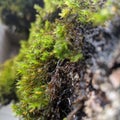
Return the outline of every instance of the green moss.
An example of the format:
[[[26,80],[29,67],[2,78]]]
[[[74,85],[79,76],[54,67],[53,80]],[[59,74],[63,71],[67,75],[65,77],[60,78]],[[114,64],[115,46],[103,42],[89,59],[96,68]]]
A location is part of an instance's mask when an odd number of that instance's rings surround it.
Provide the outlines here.
[[[17,89],[17,93],[19,100],[19,102],[13,106],[13,108],[17,115],[21,116],[24,120],[35,120],[37,119],[46,120],[49,112],[50,98],[51,97],[48,90],[48,84],[51,80],[51,74],[54,70],[58,60],[66,60],[73,62],[77,62],[83,58],[81,50],[82,43],[76,47],[73,43],[75,42],[77,35],[74,29],[76,27],[76,23],[83,24],[81,25],[90,23],[94,21],[96,17],[102,18],[99,23],[103,22],[109,17],[103,18],[102,13],[97,16],[96,15],[97,10],[99,14],[100,7],[97,4],[98,0],[93,0],[93,3],[89,0],[84,1],[78,0],[55,0],[51,1],[49,0],[45,0],[46,4],[44,9],[37,6],[34,7],[37,9],[38,14],[36,16],[36,21],[31,26],[29,40],[26,42],[21,42],[21,49],[19,55],[18,55],[15,63],[13,63],[7,67],[5,67],[6,69],[1,72],[2,77],[7,80],[6,84],[0,83],[0,86],[12,86],[16,77],[17,81],[16,85]],[[50,13],[54,15],[54,11],[58,10],[58,8],[61,9],[58,18],[50,20],[48,18]],[[4,93],[10,92],[10,88],[8,87]],[[17,74],[15,74],[12,65],[15,67],[15,73],[17,70]],[[103,13],[108,16],[108,12]],[[10,80],[12,85],[8,85]],[[73,36],[71,35],[73,31]],[[74,42],[71,42],[71,38],[72,40]],[[79,37],[79,41],[81,40]],[[51,8],[52,5],[52,10]]]
[[[12,100],[10,99],[16,99],[16,96],[14,96],[15,92],[16,75],[16,66],[14,65],[15,61],[15,57],[13,60],[10,60],[6,62],[2,65],[0,67],[0,102],[3,104],[5,104],[10,103],[8,102]]]

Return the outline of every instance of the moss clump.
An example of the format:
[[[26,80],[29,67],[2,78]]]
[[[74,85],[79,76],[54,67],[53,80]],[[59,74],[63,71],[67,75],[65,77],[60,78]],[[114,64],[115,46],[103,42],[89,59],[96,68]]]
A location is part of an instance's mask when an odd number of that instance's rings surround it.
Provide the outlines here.
[[[79,61],[84,58],[82,54],[82,46],[84,38],[83,33],[79,34],[77,27],[81,25],[83,27],[88,23],[92,24],[95,19],[96,12],[100,10],[100,6],[96,4],[98,4],[99,0],[93,0],[92,4],[90,0],[84,1],[78,0],[56,0],[48,1],[50,0],[45,0],[45,8],[43,9],[37,6],[35,6],[38,13],[36,16],[36,22],[31,25],[29,40],[26,42],[22,42],[21,45],[22,46],[19,54],[15,63],[17,74],[15,74],[16,81],[17,93],[19,100],[19,102],[13,106],[13,108],[17,115],[21,116],[24,120],[37,120],[35,119],[46,120],[50,114],[50,107],[52,104],[52,96],[48,89],[48,83],[51,82],[52,76],[55,71],[56,67],[60,62],[65,60],[71,62],[69,63],[74,63]],[[67,117],[64,114],[62,117],[63,118]],[[50,11],[51,6],[53,6]],[[99,13],[99,18],[101,15]]]
[[[14,99],[15,101],[17,98],[15,92],[16,91],[15,87],[16,79],[16,66],[14,66],[15,61],[15,57],[12,61],[12,59],[6,62],[2,65],[0,67],[0,103],[3,104],[7,104],[12,100]]]

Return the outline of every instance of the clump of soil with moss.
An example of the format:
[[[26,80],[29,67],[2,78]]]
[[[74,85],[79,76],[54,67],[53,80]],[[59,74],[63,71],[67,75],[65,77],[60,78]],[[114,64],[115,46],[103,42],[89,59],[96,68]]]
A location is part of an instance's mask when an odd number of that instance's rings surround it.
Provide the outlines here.
[[[90,0],[84,1],[75,0],[57,1],[53,0],[52,2],[45,0],[46,5],[44,9],[37,6],[35,6],[38,12],[36,22],[32,24],[29,40],[21,43],[21,49],[19,54],[16,58],[13,66],[16,66],[17,75],[12,79],[15,80],[16,93],[18,98],[18,102],[13,106],[13,108],[17,115],[26,120],[92,120],[109,120],[107,119],[119,120],[120,107],[119,103],[120,97],[119,93],[120,91],[120,78],[119,80],[120,72],[120,51],[119,53],[120,45],[119,41],[120,37],[119,35],[120,23],[119,10],[120,6],[115,3],[119,2],[117,0],[113,2],[109,1],[96,0],[91,2]],[[54,8],[50,9],[51,4]],[[49,9],[52,10],[48,13]]]
[[[92,27],[91,25],[85,26],[82,28],[79,26],[76,27],[77,30],[79,35],[82,30],[83,40],[82,47],[82,51],[84,59],[74,63],[67,60],[61,61],[59,61],[52,76],[52,80],[49,84],[49,88],[50,90],[52,103],[53,103],[51,108],[53,113],[52,117],[49,118],[52,120],[63,119],[66,115],[68,120],[86,120],[90,119],[95,120],[106,120],[110,119],[119,120],[120,116],[119,117],[120,109],[119,103],[120,97],[120,85],[119,72],[120,74],[119,67],[119,37],[120,21],[119,23],[120,17],[115,17],[114,20],[109,23],[109,27]],[[76,42],[81,41],[76,38]]]

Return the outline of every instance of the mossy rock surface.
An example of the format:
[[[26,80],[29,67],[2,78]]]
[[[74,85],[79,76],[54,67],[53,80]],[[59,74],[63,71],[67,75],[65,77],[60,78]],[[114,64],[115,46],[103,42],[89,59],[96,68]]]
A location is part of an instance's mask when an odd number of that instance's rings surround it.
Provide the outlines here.
[[[45,0],[45,8],[40,8],[39,6],[35,6],[38,13],[36,16],[36,20],[31,26],[29,40],[25,42],[21,42],[21,49],[19,54],[13,62],[12,65],[15,66],[15,74],[10,72],[10,76],[15,75],[12,79],[16,84],[12,85],[16,88],[15,90],[19,100],[13,107],[13,108],[17,115],[26,120],[66,120],[64,119],[73,120],[86,120],[90,119],[95,120],[103,120],[109,118],[108,113],[108,108],[114,111],[120,107],[118,106],[114,106],[114,100],[110,98],[108,91],[115,92],[116,97],[119,93],[119,83],[116,85],[110,77],[116,69],[119,70],[119,29],[120,27],[119,18],[120,17],[116,17],[115,13],[119,16],[119,6],[116,5],[116,2],[111,3],[106,1],[102,2],[101,0],[93,0],[93,3],[89,0],[84,1],[76,0],[55,0],[51,1]],[[115,113],[112,117],[114,118],[119,115]],[[119,98],[117,98],[116,103],[117,105]],[[11,64],[9,69],[12,69]],[[110,21],[106,23],[107,19]],[[5,78],[8,82],[10,80]],[[3,74],[7,76],[7,73]],[[110,107],[111,104],[114,107]],[[95,110],[94,106],[96,106],[96,110]],[[103,117],[101,118],[101,114]]]

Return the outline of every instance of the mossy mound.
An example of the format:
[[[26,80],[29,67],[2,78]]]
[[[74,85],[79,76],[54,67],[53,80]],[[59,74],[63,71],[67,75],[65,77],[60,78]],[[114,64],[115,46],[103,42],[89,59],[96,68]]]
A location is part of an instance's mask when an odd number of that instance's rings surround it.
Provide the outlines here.
[[[67,118],[68,120],[79,119],[84,119],[87,113],[85,110],[87,101],[90,97],[91,93],[94,92],[98,93],[98,97],[104,96],[106,99],[105,103],[103,100],[104,105],[109,103],[104,92],[100,89],[96,89],[93,85],[92,81],[94,72],[91,72],[92,65],[94,65],[94,61],[93,61],[95,53],[99,56],[99,52],[96,51],[97,42],[103,39],[107,40],[107,36],[103,35],[108,32],[105,32],[105,28],[103,28],[108,26],[104,22],[114,16],[115,11],[118,15],[119,7],[116,7],[109,2],[103,2],[100,0],[93,0],[91,3],[91,0],[79,1],[81,0],[52,0],[54,1],[45,0],[45,8],[40,8],[39,6],[35,6],[38,13],[36,16],[36,22],[31,25],[29,40],[25,42],[21,42],[21,49],[19,54],[16,59],[15,63],[11,65],[16,66],[15,73],[16,71],[15,77],[13,77],[17,79],[11,79],[17,81],[15,86],[17,90],[17,94],[19,101],[13,107],[13,108],[17,115],[26,120],[62,120]],[[90,43],[95,38],[94,44]],[[99,25],[100,24],[104,26],[100,28]],[[112,9],[109,8],[114,8],[114,10]],[[9,79],[5,79],[9,81]]]

